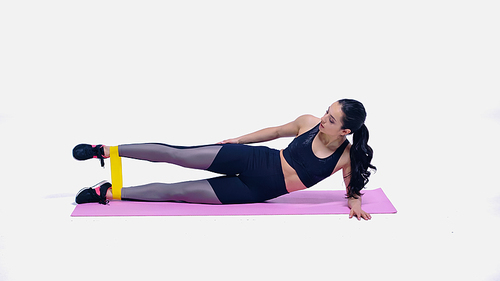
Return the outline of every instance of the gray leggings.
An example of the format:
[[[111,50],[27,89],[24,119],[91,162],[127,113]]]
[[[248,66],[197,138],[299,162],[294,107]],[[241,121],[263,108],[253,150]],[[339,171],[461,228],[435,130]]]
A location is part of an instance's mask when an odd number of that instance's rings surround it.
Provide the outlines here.
[[[281,165],[280,154],[278,150],[262,146],[251,146],[239,144],[209,145],[203,146],[185,147],[151,143],[149,144],[135,144],[119,146],[119,156],[154,162],[166,162],[189,168],[206,170],[223,175],[205,180],[192,181],[177,183],[153,183],[145,185],[130,187],[122,189],[122,199],[127,200],[154,201],[175,201],[196,203],[219,204],[253,203],[265,201],[288,193],[285,183]]]

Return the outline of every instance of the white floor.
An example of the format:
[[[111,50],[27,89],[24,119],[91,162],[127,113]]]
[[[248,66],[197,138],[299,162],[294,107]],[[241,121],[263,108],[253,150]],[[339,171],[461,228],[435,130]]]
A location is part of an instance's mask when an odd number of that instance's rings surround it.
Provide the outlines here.
[[[0,15],[0,281],[47,279],[56,280],[201,280],[500,280],[500,242],[500,191],[498,182],[500,123],[499,48],[499,5],[491,1],[421,1],[411,4],[396,1],[336,3],[329,1],[267,1],[124,2],[102,1],[75,3],[64,1],[1,2]],[[71,148],[80,142],[114,144],[137,142],[162,142],[181,145],[212,143],[270,126],[284,124],[305,113],[320,116],[333,101],[347,96],[365,103],[377,171],[367,188],[382,188],[399,211],[393,215],[373,215],[371,222],[351,220],[346,216],[163,217],[92,218],[71,218],[75,194],[79,189],[110,177],[109,168],[101,169],[97,161],[77,162],[71,156]],[[124,162],[125,185],[157,181],[177,181],[210,176],[207,172],[183,170],[177,167],[128,160]],[[335,175],[313,188],[322,189],[343,189],[341,176]],[[283,139],[265,144],[282,149],[291,140]]]

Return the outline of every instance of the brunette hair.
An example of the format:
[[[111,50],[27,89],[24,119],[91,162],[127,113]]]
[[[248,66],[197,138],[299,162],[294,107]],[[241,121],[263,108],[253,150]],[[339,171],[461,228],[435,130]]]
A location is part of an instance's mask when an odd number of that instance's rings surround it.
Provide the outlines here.
[[[353,136],[353,143],[350,150],[351,169],[351,173],[345,177],[350,177],[350,182],[347,188],[348,191],[346,195],[349,198],[357,198],[362,195],[360,191],[365,187],[369,180],[371,173],[368,169],[376,170],[376,167],[371,164],[371,161],[373,157],[373,149],[368,145],[369,135],[369,131],[364,123],[367,115],[363,104],[358,101],[350,99],[343,99],[338,101],[341,106],[344,116],[342,121],[343,125],[342,129],[350,129]]]

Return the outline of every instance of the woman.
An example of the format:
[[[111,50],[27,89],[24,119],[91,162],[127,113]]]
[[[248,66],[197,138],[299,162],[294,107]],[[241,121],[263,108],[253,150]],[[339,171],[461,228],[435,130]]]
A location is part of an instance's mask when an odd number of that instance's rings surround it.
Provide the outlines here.
[[[118,146],[119,155],[123,157],[158,162],[166,162],[189,168],[207,170],[224,175],[215,178],[171,184],[161,183],[154,183],[122,189],[122,200],[157,201],[170,201],[211,204],[226,204],[262,202],[291,192],[308,188],[342,169],[346,187],[350,218],[370,220],[372,216],[361,209],[361,189],[365,187],[371,173],[368,169],[376,169],[371,163],[373,152],[368,143],[369,133],[364,123],[366,116],[365,108],[359,101],[344,99],[336,102],[329,107],[322,118],[304,115],[289,123],[281,126],[268,128],[233,139],[229,139],[213,145],[185,147],[154,143],[122,145]],[[98,202],[105,205],[108,199],[112,199],[112,185],[104,181],[91,188],[82,189],[76,196],[76,203]],[[73,154],[77,160],[100,158],[102,167],[110,154],[109,146],[81,144],[74,147]],[[262,146],[250,146],[246,144],[268,141],[282,137],[296,137],[286,149],[280,151]],[[345,137],[354,133],[352,146]]]

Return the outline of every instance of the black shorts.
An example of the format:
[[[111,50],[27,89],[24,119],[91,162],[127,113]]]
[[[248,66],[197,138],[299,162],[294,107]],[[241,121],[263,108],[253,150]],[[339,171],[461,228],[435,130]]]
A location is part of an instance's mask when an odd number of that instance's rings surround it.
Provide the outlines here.
[[[226,175],[214,178],[208,180],[222,204],[253,203],[262,202],[288,193],[286,187],[281,165],[280,152],[277,150],[262,146],[253,146],[238,144],[225,144],[218,153],[212,164],[207,170]]]

